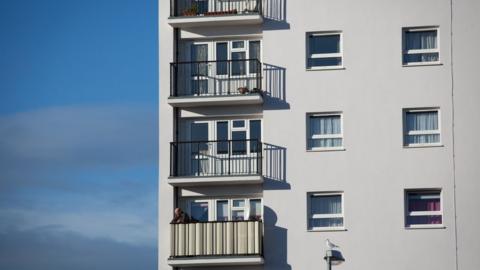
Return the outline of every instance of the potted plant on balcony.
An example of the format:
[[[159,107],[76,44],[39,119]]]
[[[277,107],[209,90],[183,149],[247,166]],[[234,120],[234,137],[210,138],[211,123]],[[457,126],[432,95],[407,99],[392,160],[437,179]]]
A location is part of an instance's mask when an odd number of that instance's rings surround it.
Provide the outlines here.
[[[240,94],[245,94],[249,92],[249,89],[246,87],[239,87],[238,90]]]
[[[195,4],[194,3],[191,7],[183,11],[183,16],[196,16],[198,12],[198,6]]]

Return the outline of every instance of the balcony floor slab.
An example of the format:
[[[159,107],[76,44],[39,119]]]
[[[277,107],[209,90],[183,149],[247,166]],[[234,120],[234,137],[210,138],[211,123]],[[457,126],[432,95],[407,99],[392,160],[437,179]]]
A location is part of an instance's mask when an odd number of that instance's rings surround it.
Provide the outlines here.
[[[240,15],[236,15],[214,16],[204,16],[172,17],[168,18],[168,23],[173,27],[187,28],[198,27],[211,26],[220,25],[224,26],[231,25],[255,25],[263,23],[263,17],[258,14],[248,14]]]
[[[263,184],[263,175],[245,175],[243,176],[206,176],[208,177],[200,176],[194,176],[190,177],[186,176],[174,177],[168,177],[168,183],[173,186],[183,187],[188,186],[192,186],[225,185],[229,184],[231,185],[254,184]]]
[[[217,266],[237,266],[260,265],[264,265],[264,259],[260,256],[209,256],[207,257],[192,257],[176,258],[172,258],[168,259],[168,265],[176,267],[194,267]]]
[[[211,106],[239,105],[248,105],[263,104],[263,98],[261,94],[245,94],[247,95],[217,96],[199,96],[177,97],[169,97],[168,102],[171,106],[176,107],[188,107]]]

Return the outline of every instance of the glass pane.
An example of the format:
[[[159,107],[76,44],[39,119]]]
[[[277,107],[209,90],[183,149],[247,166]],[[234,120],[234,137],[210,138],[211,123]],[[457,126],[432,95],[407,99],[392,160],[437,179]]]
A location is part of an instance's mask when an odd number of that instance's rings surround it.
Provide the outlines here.
[[[246,53],[244,52],[232,52],[232,68],[231,66],[232,75],[245,75],[246,73],[246,60],[245,62]]]
[[[208,0],[195,0],[195,2],[194,2],[196,6],[198,11],[196,12],[199,14],[203,14],[207,12],[208,12]]]
[[[235,210],[233,211],[232,212],[232,220],[236,221],[239,220],[243,220],[245,219],[244,212],[243,210]]]
[[[246,149],[247,151],[246,144],[246,131],[233,131],[232,134],[232,154],[236,154],[237,155],[242,154],[246,154]]]
[[[408,216],[407,219],[407,225],[421,225],[438,224],[442,224],[442,216],[440,215],[429,215],[427,216]]]
[[[439,61],[439,53],[422,53],[418,54],[404,54],[404,63],[408,63],[427,62],[435,62]]]
[[[217,62],[216,67],[216,74],[219,75],[227,75],[227,64],[228,54],[227,43],[217,43],[216,48],[216,58]]]
[[[197,221],[204,222],[208,221],[208,203],[206,202],[192,202],[191,205],[191,216],[192,220]]]
[[[217,219],[215,220],[220,221],[227,221],[228,219],[228,201],[224,200],[226,201],[217,201]]]
[[[407,135],[406,138],[406,143],[407,145],[412,144],[420,144],[435,143],[439,143],[440,141],[440,135],[438,134],[429,134],[425,135]]]
[[[207,76],[208,74],[208,45],[206,44],[194,44],[192,47],[192,53],[191,51],[192,61],[193,62],[191,65],[192,76]]]
[[[191,128],[191,132],[192,150],[194,153],[198,153],[202,151],[207,151],[208,149],[208,123],[192,123]]]
[[[249,59],[255,59],[260,60],[260,41],[250,41],[249,44]],[[249,64],[250,73],[256,73],[260,71],[260,69],[259,62],[251,60]]]
[[[421,112],[407,112],[406,115],[406,121],[407,131],[417,131],[434,130],[438,130],[438,111],[423,111]]]
[[[317,218],[315,219],[309,219],[309,226],[310,228],[329,227],[343,227],[343,218]]]
[[[250,120],[250,151],[253,153],[258,152],[262,149],[260,149],[261,133],[261,121],[259,120]]]
[[[249,219],[252,220],[261,220],[262,218],[262,207],[261,200],[259,199],[251,199],[250,202],[250,214]]]
[[[309,50],[310,54],[316,54],[335,53],[339,53],[340,51],[340,35],[338,34],[333,34],[331,35],[311,35],[309,41]]]
[[[322,135],[337,134],[341,134],[341,119],[340,115],[329,115],[327,116],[310,116],[310,137],[314,135]]]
[[[234,128],[238,128],[245,127],[245,120],[234,120],[232,123],[232,124]]]
[[[224,121],[226,122],[217,122],[217,153],[220,154],[224,154],[228,153],[228,122]]]
[[[243,200],[233,200],[233,207],[245,207],[245,200],[241,199]]]
[[[235,41],[233,42],[232,43],[232,48],[244,48],[244,41]]]
[[[342,138],[331,138],[327,139],[309,139],[308,142],[308,148],[310,149],[315,148],[319,148],[338,147],[342,147],[342,142],[343,142]]]
[[[197,95],[207,95],[208,93],[208,80],[205,80],[196,79],[192,80],[192,94]]]
[[[408,211],[412,212],[413,211],[440,211],[441,206],[440,199],[440,192],[429,192],[419,193],[411,192],[409,193],[408,194]]]
[[[427,31],[419,31],[405,32],[405,36],[406,40],[405,43],[405,47],[407,50],[418,49],[433,49],[437,48],[437,31],[435,30],[429,30]]]
[[[308,66],[309,68],[314,67],[321,67],[336,66],[340,66],[342,65],[342,61],[341,57],[333,57],[329,58],[309,58],[308,61]]]
[[[342,212],[342,200],[341,195],[331,195],[319,196],[313,195],[312,197],[311,195],[310,208],[311,214],[341,214]]]

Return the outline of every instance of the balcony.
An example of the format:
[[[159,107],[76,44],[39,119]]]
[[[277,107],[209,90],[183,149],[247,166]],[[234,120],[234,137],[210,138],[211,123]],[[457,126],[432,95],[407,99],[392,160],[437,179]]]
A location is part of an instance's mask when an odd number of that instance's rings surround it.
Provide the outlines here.
[[[171,224],[171,255],[168,260],[168,264],[175,267],[216,266],[251,265],[259,265],[263,264],[263,226],[261,221],[220,221],[216,222],[210,222],[179,224]]]
[[[181,107],[233,105],[244,105],[263,104],[262,89],[261,62],[256,59],[241,60],[205,61],[171,63],[171,95],[168,100],[169,104],[175,107]]]
[[[191,186],[208,185],[231,184],[259,184],[263,182],[262,169],[262,143],[257,140],[224,140],[220,141],[173,142],[170,146],[171,161],[170,176],[168,180],[169,184],[176,186]]]
[[[170,16],[167,22],[174,27],[190,27],[235,25],[251,25],[260,24],[263,22],[262,11],[262,0],[170,0]]]

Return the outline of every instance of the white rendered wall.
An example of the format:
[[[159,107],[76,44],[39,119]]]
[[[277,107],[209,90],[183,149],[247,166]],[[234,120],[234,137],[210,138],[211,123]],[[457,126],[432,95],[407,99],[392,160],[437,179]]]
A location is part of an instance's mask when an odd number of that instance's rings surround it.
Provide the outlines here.
[[[408,270],[413,269],[451,270],[456,268],[452,110],[451,0],[368,0],[364,1],[330,0],[271,0],[286,6],[275,21],[267,18],[261,30],[255,27],[221,27],[216,31],[209,28],[182,32],[182,38],[200,38],[229,35],[233,36],[262,35],[262,60],[276,82],[268,82],[275,94],[263,105],[263,141],[275,146],[286,165],[263,185],[265,221],[265,267],[237,268],[278,270],[301,269],[326,269],[323,257],[325,250],[324,242],[327,237],[340,246],[346,262],[334,268],[339,270],[370,269]],[[479,56],[473,53],[480,45],[478,19],[479,5],[476,0],[454,0],[454,45],[455,137],[458,227],[458,270],[480,269],[478,231],[480,220],[474,212],[480,205],[478,196],[480,172],[478,161],[480,121],[478,68]],[[173,58],[173,30],[166,22],[169,11],[169,1],[159,1],[160,62],[160,159],[159,194],[159,270],[171,269],[166,262],[169,252],[169,227],[173,206],[173,188],[166,183],[169,172],[169,144],[173,139],[173,109],[167,103],[170,86],[169,64]],[[404,190],[412,188],[442,188],[444,228],[407,230],[404,225]],[[346,231],[328,232],[307,232],[307,191],[344,191]],[[442,146],[411,149],[403,148],[402,108],[439,107]],[[439,26],[440,57],[441,65],[417,67],[402,67],[402,26]],[[305,71],[305,32],[342,30],[345,70]],[[344,117],[344,151],[326,152],[306,152],[306,113],[341,111]],[[238,115],[260,115],[257,106],[243,108],[221,107],[182,111],[180,115],[187,117]]]

